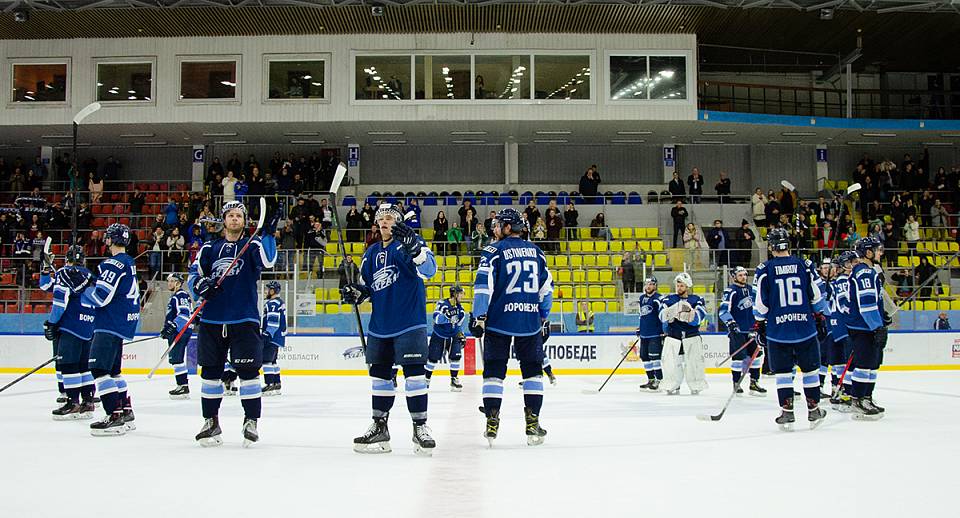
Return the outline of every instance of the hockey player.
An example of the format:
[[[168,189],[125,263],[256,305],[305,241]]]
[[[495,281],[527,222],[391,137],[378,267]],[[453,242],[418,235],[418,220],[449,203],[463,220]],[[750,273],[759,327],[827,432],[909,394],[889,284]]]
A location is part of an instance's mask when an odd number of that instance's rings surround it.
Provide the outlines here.
[[[462,385],[458,377],[463,346],[465,342],[465,338],[461,328],[464,321],[465,313],[460,301],[464,291],[460,286],[452,286],[449,290],[449,295],[447,299],[437,301],[433,315],[433,331],[429,340],[429,350],[425,376],[428,388],[435,367],[442,357],[445,350],[448,351],[450,374],[450,390],[454,392],[462,392]]]
[[[729,351],[731,355],[731,369],[734,386],[738,394],[743,393],[740,382],[744,361],[748,361],[759,346],[755,339],[750,345],[740,350],[749,338],[749,331],[753,329],[755,322],[753,315],[753,288],[747,285],[747,271],[743,266],[738,266],[732,271],[733,283],[724,291],[719,309],[719,318],[727,326],[729,342]],[[767,390],[759,385],[760,371],[762,364],[762,360],[758,355],[749,367],[750,379],[749,394],[755,396],[764,396]]]
[[[550,336],[550,322],[546,320],[542,322],[541,331],[541,340],[544,351],[544,356],[542,366],[543,371],[547,376],[550,383],[553,387],[557,385],[557,378],[553,371],[550,359],[546,351],[546,343]],[[521,380],[520,384],[521,388],[523,383]]]
[[[825,383],[830,371],[830,361],[834,346],[831,328],[832,314],[832,279],[836,276],[831,258],[823,256],[818,272],[819,279],[824,283],[820,288],[827,305],[831,310],[831,318],[817,319],[817,333],[820,355],[819,385],[822,399],[831,397],[824,390]]]
[[[687,385],[693,395],[697,395],[708,386],[705,379],[703,357],[703,346],[699,328],[700,324],[706,317],[706,311],[703,299],[697,295],[691,293],[693,282],[691,276],[687,272],[682,272],[675,277],[675,286],[676,292],[661,299],[661,308],[659,315],[665,335],[662,354],[663,382],[667,395],[677,395],[682,381],[686,380]],[[684,358],[681,365],[681,354]]]
[[[794,412],[793,370],[795,365],[801,371],[808,412],[808,419],[811,429],[819,425],[827,413],[819,407],[819,351],[817,339],[817,318],[814,313],[822,313],[828,310],[817,283],[816,274],[812,272],[808,261],[789,255],[790,237],[785,229],[773,229],[767,234],[768,248],[773,256],[757,267],[754,280],[755,296],[753,313],[756,320],[756,339],[761,345],[767,342],[770,366],[776,376],[778,398],[782,412],[774,421],[784,430],[791,430],[795,421]]]
[[[92,436],[117,436],[136,429],[130,398],[127,393],[127,384],[121,374],[123,340],[132,340],[138,325],[140,313],[140,295],[135,262],[126,252],[130,237],[130,230],[125,224],[113,223],[104,231],[104,241],[108,244],[111,257],[100,262],[96,283],[86,288],[82,296],[82,303],[95,308],[94,327],[90,353],[89,366],[106,414],[104,419],[90,425]]]
[[[280,369],[277,363],[279,348],[284,347],[287,328],[286,307],[284,302],[280,297],[281,285],[276,281],[271,281],[266,284],[266,298],[261,326],[261,334],[263,341],[263,369],[265,385],[262,390],[262,396],[281,396],[281,388]]]
[[[536,446],[543,443],[547,432],[538,425],[543,399],[543,334],[552,301],[552,279],[542,251],[534,244],[521,238],[521,234],[525,227],[521,214],[513,208],[500,210],[493,223],[493,230],[499,241],[484,248],[475,279],[474,320],[471,324],[471,333],[478,338],[485,335],[483,358],[484,364],[483,405],[482,410],[487,417],[484,435],[491,445],[498,433],[504,382],[511,346],[519,362],[523,379],[525,430],[528,445]]]
[[[642,294],[639,299],[639,324],[636,334],[640,342],[639,354],[648,380],[646,384],[640,386],[641,389],[659,393],[659,387],[663,377],[661,358],[663,346],[663,328],[660,316],[662,297],[657,291],[658,283],[656,277],[650,276],[645,280]]]
[[[436,445],[426,424],[428,401],[425,365],[428,358],[425,305],[426,299],[424,280],[433,276],[437,269],[433,253],[422,239],[408,226],[402,222],[402,211],[398,205],[380,204],[375,214],[375,220],[381,232],[381,241],[370,245],[366,250],[361,261],[359,282],[346,284],[340,291],[346,303],[359,304],[370,298],[372,307],[367,336],[366,358],[372,383],[372,424],[364,435],[354,438],[354,450],[359,453],[387,453],[391,451],[388,418],[395,399],[395,387],[392,380],[394,363],[404,369],[406,401],[413,423],[413,440],[416,454],[430,456]]]
[[[831,283],[831,308],[830,325],[833,348],[831,352],[831,374],[833,393],[830,402],[835,410],[842,412],[849,411],[852,403],[850,396],[852,384],[852,372],[843,373],[848,359],[852,353],[852,346],[848,337],[847,324],[850,318],[850,293],[849,276],[858,261],[856,251],[843,251],[833,265],[838,272]],[[838,387],[840,376],[844,376],[842,387]]]
[[[192,335],[192,327],[183,332],[179,340],[174,345],[173,341],[188,322],[193,310],[190,295],[183,289],[184,279],[182,275],[177,273],[172,273],[167,278],[167,287],[172,294],[168,302],[164,326],[160,334],[172,346],[167,357],[174,370],[176,387],[168,392],[170,398],[175,400],[189,399],[188,373],[185,359],[186,347]]]
[[[50,315],[44,323],[44,336],[52,341],[57,358],[56,369],[62,376],[67,401],[60,407],[52,411],[53,420],[72,420],[92,418],[95,408],[93,400],[94,390],[94,381],[88,366],[91,339],[93,334],[94,318],[94,309],[81,303],[81,296],[85,288],[93,281],[91,272],[83,266],[84,258],[81,246],[74,245],[69,248],[65,257],[65,266],[54,273],[46,269],[41,273],[40,288],[53,293],[53,302]]]
[[[883,417],[884,409],[875,404],[872,397],[880,361],[880,352],[886,341],[887,326],[889,322],[885,321],[882,294],[883,287],[873,266],[879,255],[880,242],[874,237],[864,237],[855,244],[859,262],[853,269],[848,280],[850,292],[850,316],[847,324],[849,339],[853,347],[852,376],[852,409],[856,420],[875,420]]]
[[[237,256],[245,242],[242,238],[247,221],[246,207],[241,201],[226,202],[220,212],[225,225],[223,237],[213,239],[202,246],[190,268],[187,285],[195,299],[206,299],[197,329],[198,339],[198,363],[201,368],[201,404],[204,424],[195,438],[203,447],[222,445],[222,433],[218,416],[224,390],[221,378],[228,355],[240,380],[239,394],[244,412],[242,430],[245,448],[259,440],[257,421],[261,415],[261,388],[259,373],[263,357],[263,344],[260,334],[260,317],[257,305],[257,284],[262,270],[272,268],[277,256],[274,234],[280,213],[273,214],[263,228],[262,236],[251,236],[243,256]],[[235,261],[234,266],[225,277],[227,269]]]

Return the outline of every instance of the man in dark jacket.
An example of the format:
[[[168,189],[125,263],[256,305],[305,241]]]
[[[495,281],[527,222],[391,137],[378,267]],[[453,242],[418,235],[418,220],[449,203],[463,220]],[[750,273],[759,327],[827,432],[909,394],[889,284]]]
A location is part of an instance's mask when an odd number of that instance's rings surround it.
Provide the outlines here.
[[[708,246],[713,250],[714,259],[714,263],[718,268],[728,264],[727,239],[725,232],[722,227],[722,220],[715,220],[713,228],[708,232],[707,237]]]
[[[695,166],[692,170],[692,174],[688,176],[687,183],[692,203],[699,204],[700,202],[703,189],[704,180],[698,168]]]
[[[347,255],[344,261],[341,261],[337,269],[339,277],[339,288],[343,288],[347,284],[356,282],[359,277],[359,270],[351,255]]]
[[[681,200],[677,200],[675,206],[671,210],[671,216],[673,220],[673,248],[678,248],[678,242],[682,242],[682,238],[688,215],[688,213]]]
[[[579,181],[579,190],[584,199],[584,203],[594,204],[599,203],[598,197],[598,187],[601,182],[599,174],[593,167],[589,167]]]

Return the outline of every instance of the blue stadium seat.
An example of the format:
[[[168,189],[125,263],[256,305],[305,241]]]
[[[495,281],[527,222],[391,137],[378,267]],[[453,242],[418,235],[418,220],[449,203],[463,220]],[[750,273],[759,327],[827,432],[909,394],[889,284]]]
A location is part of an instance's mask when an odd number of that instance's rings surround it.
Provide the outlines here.
[[[533,193],[529,191],[525,191],[522,195],[519,196],[519,205],[524,206],[528,205],[530,200],[533,199]]]
[[[496,204],[496,197],[492,194],[486,194],[477,200],[479,205],[490,206]]]
[[[436,206],[437,204],[437,197],[428,195],[423,198],[421,204],[423,206]]]
[[[548,194],[541,191],[536,192],[536,201],[538,205],[546,205],[549,203],[550,197]]]
[[[378,203],[378,196],[368,195],[365,201],[367,203],[371,205],[371,207],[376,207]]]
[[[638,193],[634,191],[630,191],[628,198],[627,203],[633,205],[637,205],[642,204],[642,196]]]
[[[347,195],[349,196],[345,196],[341,202],[341,205],[347,207],[355,207],[357,203],[355,196],[351,196]]]
[[[616,193],[610,198],[610,202],[615,205],[622,205],[626,204],[626,194],[622,191]]]
[[[396,204],[398,200],[397,196],[389,195],[385,197],[385,202],[391,204]]]
[[[504,206],[508,206],[513,205],[513,199],[509,193],[504,193],[499,196],[498,204]]]
[[[458,201],[456,196],[447,196],[445,199],[445,205],[450,206],[455,206],[459,205]]]

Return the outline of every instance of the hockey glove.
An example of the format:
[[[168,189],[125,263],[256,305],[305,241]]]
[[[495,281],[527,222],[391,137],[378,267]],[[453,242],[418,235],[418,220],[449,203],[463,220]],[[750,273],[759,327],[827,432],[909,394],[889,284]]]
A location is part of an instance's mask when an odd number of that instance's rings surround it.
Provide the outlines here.
[[[351,283],[346,285],[340,290],[343,302],[350,304],[359,305],[369,298],[371,293],[368,287],[362,284],[356,283]]]
[[[461,349],[461,351],[466,342],[466,338],[463,332],[459,332],[455,335],[454,339],[459,345]]]
[[[262,235],[267,236],[273,236],[277,229],[278,223],[281,218],[283,214],[283,208],[278,208],[275,212],[266,218],[264,223]]]
[[[882,350],[886,346],[888,338],[888,331],[886,327],[880,327],[874,331],[874,343],[878,348]]]
[[[739,326],[735,320],[731,320],[725,323],[727,328],[728,333],[728,337],[731,337],[736,334],[740,332]]]
[[[51,341],[55,341],[59,337],[60,333],[60,327],[58,323],[53,323],[46,320],[43,325],[44,327],[44,336],[47,340]]]
[[[194,285],[194,292],[200,297],[206,300],[211,300],[221,293],[222,289],[220,285],[218,285],[217,280],[210,277],[202,277],[197,280]]]
[[[468,325],[469,330],[474,338],[482,338],[484,334],[485,330],[485,316],[475,317],[471,315],[470,321]]]
[[[767,343],[766,330],[766,320],[757,321],[754,327],[755,337],[755,341],[758,345],[762,347],[766,347]]]
[[[392,229],[393,236],[398,240],[405,252],[409,254],[416,262],[424,252],[419,238],[413,229],[402,222],[397,222]]]
[[[813,313],[816,321],[817,335],[818,340],[822,343],[827,337],[829,333],[826,317],[821,313]]]
[[[892,318],[885,310],[882,314],[882,319],[883,327],[888,327],[893,323]]]
[[[550,324],[549,320],[543,320],[541,327],[542,344],[546,343],[550,336]]]
[[[80,270],[71,268],[62,268],[56,272],[56,282],[62,286],[66,287],[74,294],[80,293],[88,286],[92,284],[93,278],[89,272],[84,272]]]
[[[160,335],[163,339],[170,340],[176,337],[178,330],[176,324],[173,322],[166,322],[161,330]]]

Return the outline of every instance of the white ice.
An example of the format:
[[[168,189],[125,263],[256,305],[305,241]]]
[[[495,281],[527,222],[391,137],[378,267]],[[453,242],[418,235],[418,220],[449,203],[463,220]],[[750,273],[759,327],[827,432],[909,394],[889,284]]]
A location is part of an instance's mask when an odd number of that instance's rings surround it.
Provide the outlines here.
[[[324,516],[419,517],[431,515],[461,518],[522,516],[807,517],[957,516],[956,468],[960,455],[960,372],[935,372],[882,372],[874,398],[887,409],[887,416],[878,422],[855,422],[830,410],[825,424],[813,432],[806,429],[805,410],[798,411],[797,432],[783,433],[772,422],[778,412],[772,389],[767,398],[737,397],[721,422],[700,422],[695,414],[716,412],[729,394],[729,376],[709,375],[710,389],[698,397],[639,393],[640,376],[615,377],[600,395],[584,395],[582,390],[599,386],[603,376],[559,376],[559,387],[547,387],[541,423],[549,432],[543,447],[525,446],[520,389],[514,375],[506,385],[501,435],[491,450],[481,436],[484,419],[478,410],[481,379],[465,376],[463,393],[449,393],[446,375],[436,376],[430,394],[430,425],[439,446],[431,459],[413,456],[410,423],[403,398],[398,396],[391,420],[393,454],[362,455],[352,452],[352,440],[369,426],[369,380],[364,377],[284,377],[282,397],[264,399],[260,442],[252,449],[241,448],[239,399],[225,398],[222,409],[225,445],[203,450],[192,438],[201,426],[198,378],[191,378],[193,400],[169,401],[172,377],[128,377],[139,429],[121,438],[95,438],[88,434],[88,422],[53,422],[50,417],[55,397],[53,376],[36,374],[0,395],[0,514],[3,518],[70,516],[198,517],[241,516],[284,517]],[[17,375],[1,375],[1,386]]]

